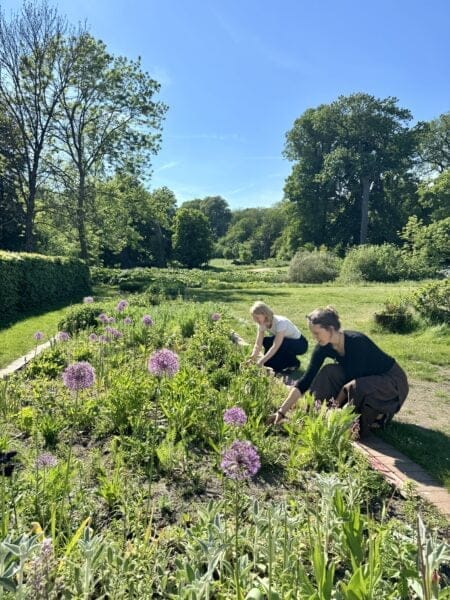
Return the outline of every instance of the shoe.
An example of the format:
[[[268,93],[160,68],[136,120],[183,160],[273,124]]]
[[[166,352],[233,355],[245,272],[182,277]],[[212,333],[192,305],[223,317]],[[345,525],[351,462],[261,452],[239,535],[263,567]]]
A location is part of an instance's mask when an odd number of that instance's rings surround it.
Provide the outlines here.
[[[296,363],[296,364],[290,366],[283,369],[282,372],[292,372],[296,370],[300,367],[300,362],[297,358]]]

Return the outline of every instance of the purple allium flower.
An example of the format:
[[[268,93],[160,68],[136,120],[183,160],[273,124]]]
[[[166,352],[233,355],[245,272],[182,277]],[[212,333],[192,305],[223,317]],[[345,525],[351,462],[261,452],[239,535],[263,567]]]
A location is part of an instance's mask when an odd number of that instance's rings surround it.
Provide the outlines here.
[[[115,339],[122,337],[122,333],[117,329],[112,327],[107,326],[106,328],[105,326],[105,332],[107,335],[108,336]]]
[[[63,373],[63,380],[65,385],[70,389],[76,391],[82,389],[91,387],[95,381],[95,369],[86,361],[73,363],[66,368]]]
[[[102,313],[97,317],[100,322],[104,323],[104,324],[109,322],[109,318],[108,317],[105,313]]]
[[[223,451],[222,456],[221,467],[226,476],[235,480],[242,480],[250,478],[256,474],[260,468],[261,464],[259,455],[255,447],[250,442],[235,440],[227,450]]]
[[[247,416],[245,412],[242,408],[236,406],[229,409],[225,410],[223,417],[224,422],[227,424],[239,427],[244,425],[247,421]]]
[[[42,340],[44,338],[44,334],[40,331],[36,331],[33,337],[34,337],[35,340],[38,341]]]
[[[144,315],[142,318],[142,322],[145,326],[149,326],[153,325],[154,322],[150,315]]]
[[[127,317],[123,319],[123,323],[126,325],[131,325],[133,322],[131,318],[129,317]]]
[[[221,317],[220,313],[216,312],[214,312],[213,314],[212,312],[211,319],[213,321],[218,321],[222,318]]]
[[[101,335],[98,337],[98,341],[102,343],[107,343],[109,341],[107,336],[105,335]]]
[[[127,308],[129,304],[126,300],[122,300],[117,304],[116,309],[119,312],[121,312]]]
[[[167,349],[162,349],[154,352],[150,357],[148,361],[148,368],[149,372],[158,376],[166,375],[171,376],[175,375],[179,369],[179,359],[177,354]]]
[[[70,339],[70,335],[67,332],[61,331],[62,332],[58,332],[57,337],[58,340],[64,342],[69,340]]]
[[[110,317],[109,317],[107,322],[110,324],[115,323],[116,319],[112,316]]]
[[[87,296],[83,298],[83,303],[89,304],[94,302],[94,298],[91,296]]]
[[[98,335],[95,333],[91,333],[88,338],[90,342],[97,342],[98,340]]]
[[[36,466],[38,469],[45,468],[51,468],[56,466],[58,462],[57,458],[52,454],[48,452],[43,452],[37,457],[36,462]]]

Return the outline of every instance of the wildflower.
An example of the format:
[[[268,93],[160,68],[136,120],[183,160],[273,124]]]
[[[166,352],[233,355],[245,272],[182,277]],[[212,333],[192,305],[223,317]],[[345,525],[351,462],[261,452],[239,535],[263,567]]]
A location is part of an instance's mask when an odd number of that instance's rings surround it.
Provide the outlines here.
[[[56,466],[58,461],[56,457],[52,454],[48,452],[43,452],[37,457],[36,462],[36,466],[38,469],[45,468],[51,468]]]
[[[250,442],[237,440],[232,443],[230,447],[222,453],[221,467],[226,476],[235,480],[242,480],[250,478],[256,474],[260,468],[260,458],[256,449]]]
[[[104,323],[104,324],[109,322],[109,317],[104,313],[102,313],[97,317],[100,322]]]
[[[154,352],[150,357],[148,361],[148,368],[149,372],[159,376],[165,375],[172,376],[178,372],[179,368],[179,359],[177,354],[167,349],[162,349]]]
[[[98,341],[102,343],[107,343],[109,341],[107,336],[105,335],[101,335],[98,337]]]
[[[130,317],[126,317],[125,319],[124,317],[123,323],[126,325],[131,325],[133,322],[131,318]]]
[[[115,323],[116,319],[115,318],[111,316],[112,317],[109,317],[107,322],[110,324]]]
[[[220,313],[216,312],[213,312],[211,316],[211,320],[217,322],[215,321],[219,321],[221,318],[221,317]]]
[[[62,332],[58,332],[57,337],[58,340],[64,342],[69,340],[70,339],[70,335],[67,332],[61,331]]]
[[[51,573],[56,566],[56,561],[54,555],[53,547],[51,538],[44,538],[41,545],[39,554],[32,559],[29,563],[27,581],[27,587],[29,587],[32,592],[32,597],[39,598],[48,597],[48,587],[50,583],[49,578]]]
[[[112,338],[117,339],[121,337],[122,337],[122,333],[117,329],[109,326],[105,328],[105,333]]]
[[[44,334],[40,331],[36,331],[33,337],[34,337],[35,340],[38,341],[42,340],[44,338]]]
[[[91,296],[87,296],[83,298],[83,303],[88,304],[92,303],[94,302],[94,298]]]
[[[142,322],[145,326],[149,326],[153,325],[154,322],[150,315],[144,315],[142,318]]]
[[[77,362],[70,365],[63,371],[63,378],[64,384],[70,389],[76,391],[82,389],[91,387],[95,381],[95,370],[89,363],[85,361]]]
[[[224,422],[227,424],[239,427],[244,425],[247,421],[247,416],[245,412],[242,408],[235,406],[225,411],[223,417]]]
[[[98,335],[95,333],[91,333],[88,338],[91,342],[97,342],[98,340]]]
[[[117,304],[116,309],[119,312],[121,312],[127,308],[129,304],[126,300],[122,300]]]

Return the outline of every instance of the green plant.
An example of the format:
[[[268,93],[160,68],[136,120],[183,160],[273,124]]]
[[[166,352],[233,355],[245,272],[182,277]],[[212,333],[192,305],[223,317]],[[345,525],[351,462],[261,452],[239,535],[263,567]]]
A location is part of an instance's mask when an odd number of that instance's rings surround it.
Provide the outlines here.
[[[55,346],[46,350],[36,357],[33,360],[28,366],[28,372],[33,377],[46,377],[50,379],[55,379],[60,375],[64,367],[67,366],[67,357],[63,349],[59,346]]]
[[[85,304],[83,305],[73,307],[58,324],[59,330],[68,332],[72,335],[87,329],[92,329],[98,326],[98,315],[105,311],[103,308],[94,304]]]
[[[450,324],[450,278],[443,280],[429,283],[415,291],[412,296],[412,302],[417,311],[428,321],[432,323],[443,323]]]
[[[303,250],[296,253],[292,259],[289,266],[288,277],[290,281],[304,283],[320,283],[333,280],[338,276],[340,267],[340,259],[331,253],[323,250],[319,251],[309,252]]]
[[[407,278],[409,274],[407,265],[401,250],[394,246],[389,244],[378,245],[369,245],[357,247],[350,250],[345,257],[342,266],[339,279],[344,282],[363,281],[396,281]]]
[[[386,301],[382,310],[374,314],[374,321],[383,329],[395,333],[407,333],[415,329],[416,325],[413,314],[411,312],[407,304],[403,301]]]

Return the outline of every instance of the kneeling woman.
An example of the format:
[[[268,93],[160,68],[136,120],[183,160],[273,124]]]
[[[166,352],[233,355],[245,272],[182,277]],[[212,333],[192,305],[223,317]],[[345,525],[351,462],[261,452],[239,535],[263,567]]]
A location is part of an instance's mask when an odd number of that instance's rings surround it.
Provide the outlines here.
[[[254,321],[258,325],[256,340],[249,361],[255,362],[260,366],[270,367],[274,372],[281,372],[284,370],[296,370],[300,365],[297,356],[305,353],[308,348],[308,343],[306,339],[295,325],[286,317],[279,315],[275,315],[271,308],[263,302],[258,301],[251,307],[250,312]],[[265,354],[259,359],[259,354],[263,347]],[[266,330],[270,335],[265,337]]]
[[[298,380],[279,410],[272,416],[271,421],[276,424],[282,420],[287,412],[306,391],[310,390],[316,399],[322,401],[334,398],[338,407],[348,402],[352,403],[360,416],[360,436],[366,435],[374,422],[382,415],[390,417],[400,409],[408,394],[408,381],[405,373],[392,357],[381,350],[372,340],[361,332],[342,330],[338,314],[333,307],[315,309],[307,318],[310,331],[317,342],[308,369],[302,378]],[[334,359],[335,363],[320,368],[327,357]]]

